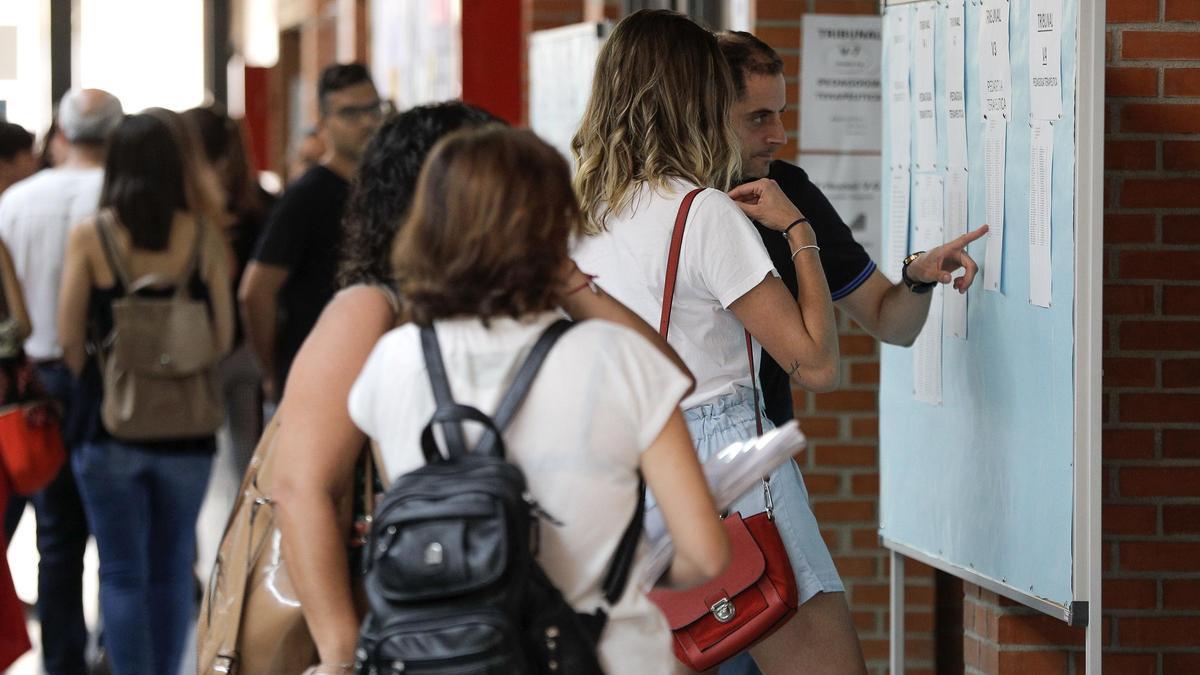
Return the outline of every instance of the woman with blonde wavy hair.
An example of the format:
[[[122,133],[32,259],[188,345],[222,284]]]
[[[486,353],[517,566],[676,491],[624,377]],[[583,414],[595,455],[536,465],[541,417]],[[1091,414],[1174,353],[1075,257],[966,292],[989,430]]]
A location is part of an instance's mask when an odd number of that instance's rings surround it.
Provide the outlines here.
[[[682,15],[666,11],[640,11],[619,22],[601,51],[584,120],[572,143],[578,170],[574,184],[588,221],[573,256],[584,271],[594,273],[614,297],[651,323],[660,321],[674,223],[687,194],[695,192],[685,221],[667,339],[693,373],[697,388],[681,402],[692,438],[701,461],[733,442],[755,436],[758,419],[769,428],[753,378],[761,348],[787,367],[793,382],[816,392],[837,386],[839,359],[835,319],[812,228],[771,180],[758,180],[727,191],[740,171],[738,143],[728,115],[736,96],[731,75],[714,36]],[[764,672],[864,672],[863,660],[839,576],[819,532],[798,467],[790,461],[769,477],[775,519],[795,573],[801,606],[794,619],[750,651]],[[790,242],[799,289],[798,302],[791,298],[747,215],[781,233]],[[766,510],[765,491],[755,487],[730,507],[746,517]],[[732,662],[723,667],[726,672],[753,664]],[[754,338],[749,350],[746,331]]]

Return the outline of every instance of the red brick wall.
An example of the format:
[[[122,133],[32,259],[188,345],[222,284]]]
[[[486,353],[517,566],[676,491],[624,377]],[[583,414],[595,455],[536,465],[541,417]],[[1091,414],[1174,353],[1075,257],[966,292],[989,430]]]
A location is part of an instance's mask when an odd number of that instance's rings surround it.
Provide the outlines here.
[[[1200,25],[1200,0],[1109,0],[1106,81],[1106,139],[1104,349],[1104,610],[1108,622],[1105,673],[1200,673]]]

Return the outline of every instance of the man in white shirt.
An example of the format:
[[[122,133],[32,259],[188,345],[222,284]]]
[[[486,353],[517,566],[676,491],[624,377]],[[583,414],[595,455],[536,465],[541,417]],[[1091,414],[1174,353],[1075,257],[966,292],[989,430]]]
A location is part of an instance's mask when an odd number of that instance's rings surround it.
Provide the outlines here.
[[[47,169],[13,185],[0,198],[0,238],[10,250],[25,295],[33,332],[24,345],[27,356],[35,363],[38,376],[47,390],[64,404],[64,419],[69,419],[68,401],[73,380],[62,362],[57,330],[58,293],[69,227],[98,210],[107,138],[124,116],[120,102],[109,93],[95,89],[71,90],[61,99],[58,110],[58,132],[67,143],[66,159],[56,168]],[[37,606],[42,632],[44,666],[48,674],[86,672],[84,655],[87,637],[82,608],[82,562],[88,531],[80,497],[68,462],[49,486],[32,498],[37,519],[37,542],[40,556]]]

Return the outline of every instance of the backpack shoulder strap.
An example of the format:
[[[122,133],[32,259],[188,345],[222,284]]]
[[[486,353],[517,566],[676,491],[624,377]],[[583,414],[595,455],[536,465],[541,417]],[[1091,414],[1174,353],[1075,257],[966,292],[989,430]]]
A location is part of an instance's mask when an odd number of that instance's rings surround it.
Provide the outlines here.
[[[430,325],[420,327],[420,338],[428,375],[438,412],[455,405],[448,380],[435,328]],[[441,423],[448,451],[452,457],[459,456],[466,452],[466,447],[461,422],[454,420],[443,420]]]
[[[643,530],[646,484],[639,470],[638,477],[637,502],[634,513],[621,538],[608,569],[602,581],[602,592],[607,603],[611,607],[619,601],[627,585]]]
[[[118,250],[112,229],[114,222],[111,210],[105,209],[98,214],[96,222],[97,230],[105,257],[115,277],[122,287],[123,293],[128,293],[132,284],[131,279]]]
[[[576,324],[570,320],[559,319],[545,329],[520,367],[511,385],[502,398],[493,417],[497,430],[504,431],[515,416],[528,393],[539,370],[555,343],[570,329]],[[487,454],[495,451],[497,436],[493,433],[487,433],[473,451]]]

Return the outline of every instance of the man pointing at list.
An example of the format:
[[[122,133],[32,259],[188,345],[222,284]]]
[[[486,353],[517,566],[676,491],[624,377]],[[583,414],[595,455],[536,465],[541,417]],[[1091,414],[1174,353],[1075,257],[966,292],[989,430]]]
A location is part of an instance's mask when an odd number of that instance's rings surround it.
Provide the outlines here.
[[[802,168],[773,157],[787,141],[781,118],[787,102],[782,60],[771,47],[747,32],[724,32],[717,35],[721,49],[729,63],[739,98],[730,113],[741,144],[743,178],[744,182],[729,193],[753,220],[779,273],[793,295],[797,295],[787,239],[758,223],[775,210],[807,218],[817,237],[822,263],[834,303],[872,335],[889,344],[911,346],[925,323],[933,287],[938,283],[950,284],[960,293],[965,293],[974,280],[979,267],[966,251],[967,245],[987,234],[986,225],[934,249],[910,253],[903,261],[902,281],[894,285],[881,273],[827,199]],[[764,353],[760,373],[767,415],[778,425],[793,418],[790,381],[782,368]],[[791,215],[780,216],[784,223],[792,220]],[[953,277],[960,268],[965,274]]]

